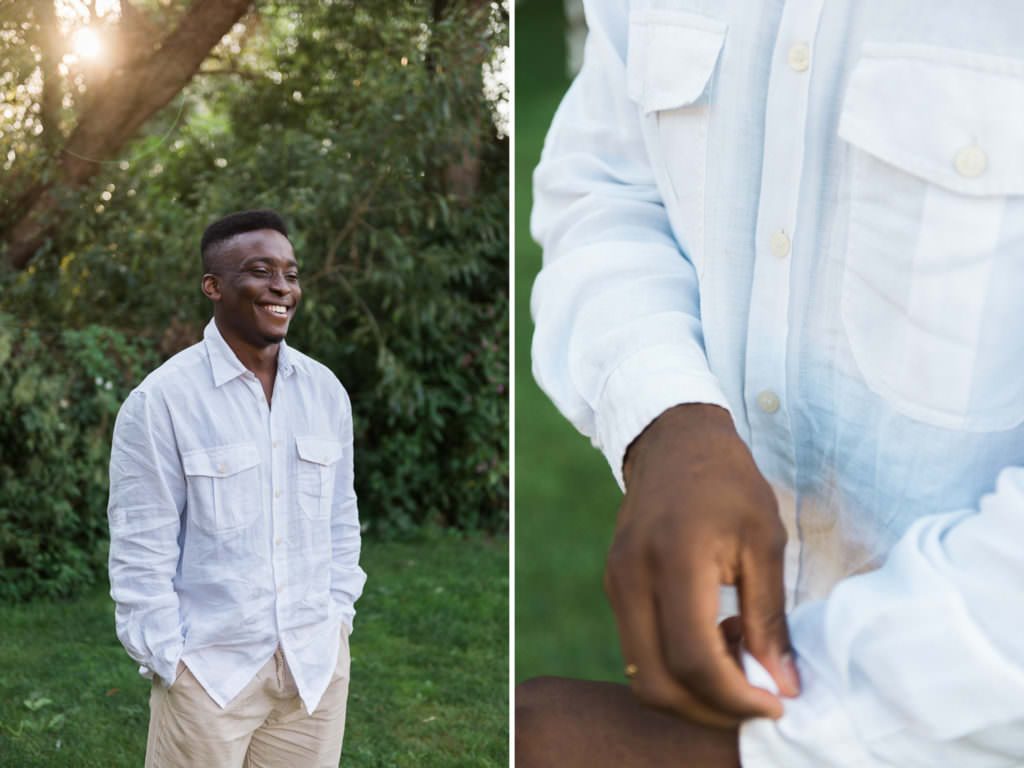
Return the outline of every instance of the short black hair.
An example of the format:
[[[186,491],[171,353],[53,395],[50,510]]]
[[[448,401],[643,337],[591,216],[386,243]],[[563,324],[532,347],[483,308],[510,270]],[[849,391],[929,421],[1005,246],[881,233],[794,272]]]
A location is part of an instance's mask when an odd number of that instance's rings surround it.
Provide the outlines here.
[[[204,273],[214,272],[219,266],[218,262],[224,250],[223,245],[236,235],[251,231],[266,229],[276,230],[287,238],[288,232],[286,222],[279,213],[271,209],[255,209],[231,213],[218,219],[209,225],[203,233],[200,246],[202,263]]]

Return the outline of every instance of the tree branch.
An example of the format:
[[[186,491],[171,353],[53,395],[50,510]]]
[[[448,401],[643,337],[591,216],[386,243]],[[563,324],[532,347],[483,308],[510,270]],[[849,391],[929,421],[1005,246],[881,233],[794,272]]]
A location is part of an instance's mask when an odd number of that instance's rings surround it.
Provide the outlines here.
[[[59,163],[56,184],[65,187],[80,187],[100,170],[103,161],[110,157],[133,136],[142,124],[173,99],[196,73],[209,53],[249,8],[250,0],[195,0],[176,26],[153,53],[135,66],[122,68],[107,79],[100,94],[89,103],[64,147]],[[40,194],[36,188],[30,201],[26,195],[10,203],[10,209],[26,211],[0,236],[8,245],[8,261],[17,268],[24,268],[43,241],[53,224],[57,202],[50,184]]]

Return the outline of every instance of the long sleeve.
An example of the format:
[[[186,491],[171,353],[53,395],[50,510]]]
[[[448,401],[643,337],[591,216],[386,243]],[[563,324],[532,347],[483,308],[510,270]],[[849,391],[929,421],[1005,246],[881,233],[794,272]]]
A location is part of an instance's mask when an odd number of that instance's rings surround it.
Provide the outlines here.
[[[340,437],[342,444],[342,457],[337,463],[333,502],[331,512],[332,557],[331,564],[331,596],[345,624],[351,629],[355,612],[354,604],[361,594],[367,577],[359,564],[361,537],[354,483],[353,436],[351,404],[347,395],[342,389],[342,423],[340,429]]]
[[[582,70],[566,95],[553,121],[534,180],[533,235],[544,249],[544,264],[532,290],[531,310],[535,324],[532,353],[534,377],[564,415],[603,451],[621,487],[623,456],[630,442],[665,409],[685,401],[729,405],[706,360],[700,319],[697,274],[691,259],[674,235],[644,139],[641,107],[628,95],[626,2],[594,2],[586,5],[589,32]],[[684,203],[699,205],[696,195],[683,193]]]
[[[110,491],[108,509],[110,536],[109,573],[112,597],[116,605],[116,634],[130,656],[167,684],[173,681],[183,646],[179,601],[173,583],[179,558],[179,534],[186,493],[184,476],[173,440],[173,431],[166,410],[142,391],[134,391],[122,407],[115,423],[110,465]]]
[[[982,498],[979,509],[925,517],[913,524],[880,570],[842,581],[826,600],[805,604],[792,613],[790,627],[804,687],[801,697],[786,701],[786,714],[780,721],[752,720],[742,726],[741,745],[744,768],[775,766],[825,768],[965,766],[991,768],[1024,765],[1024,546],[1024,467],[1012,467],[1001,472],[995,492]],[[762,679],[754,661],[746,659],[751,681]]]

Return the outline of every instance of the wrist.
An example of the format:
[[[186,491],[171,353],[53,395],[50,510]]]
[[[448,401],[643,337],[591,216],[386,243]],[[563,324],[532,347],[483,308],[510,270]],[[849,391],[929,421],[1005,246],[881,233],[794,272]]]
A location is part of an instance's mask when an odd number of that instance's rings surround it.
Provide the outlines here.
[[[662,451],[669,442],[677,444],[682,441],[692,441],[694,445],[702,445],[702,452],[716,452],[720,446],[742,441],[735,429],[731,414],[720,406],[703,403],[685,403],[669,408],[652,421],[628,446],[623,463],[623,477],[627,490],[637,465],[643,463],[648,455]]]

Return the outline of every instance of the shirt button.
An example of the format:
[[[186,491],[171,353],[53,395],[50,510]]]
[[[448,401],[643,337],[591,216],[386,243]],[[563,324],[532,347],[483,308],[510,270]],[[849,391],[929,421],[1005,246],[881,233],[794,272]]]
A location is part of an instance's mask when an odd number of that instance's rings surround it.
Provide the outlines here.
[[[970,145],[959,150],[956,154],[954,160],[954,166],[957,172],[965,177],[972,178],[980,176],[987,169],[987,157],[984,151],[979,147],[975,145]]]
[[[281,546],[283,543],[283,538],[279,537],[275,540],[275,546]]]
[[[809,68],[810,60],[810,47],[805,43],[797,43],[790,48],[788,54],[788,64],[794,71],[799,72],[805,71]]]
[[[765,413],[772,414],[778,411],[780,404],[779,398],[772,392],[767,390],[760,393],[757,397],[757,404]]]
[[[790,253],[791,242],[789,237],[783,231],[777,231],[770,236],[770,247],[773,254],[781,259],[786,257]]]
[[[278,442],[276,439],[274,442],[273,440],[272,446],[273,448],[277,448],[279,443]]]
[[[283,586],[279,586],[277,590],[278,595],[279,594],[283,593],[284,589],[284,587]]]
[[[275,490],[274,497],[276,498],[280,498],[281,494],[281,493],[278,489],[276,492]]]
[[[226,471],[226,467],[223,465],[219,465],[217,469],[218,473],[224,474]]]

